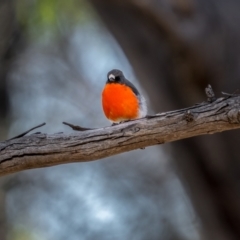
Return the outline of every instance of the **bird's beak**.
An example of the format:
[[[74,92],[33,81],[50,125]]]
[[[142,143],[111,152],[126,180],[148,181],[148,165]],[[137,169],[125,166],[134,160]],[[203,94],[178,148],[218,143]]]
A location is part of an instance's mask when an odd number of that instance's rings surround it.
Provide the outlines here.
[[[111,82],[115,81],[115,76],[112,74],[111,73],[108,77],[109,81],[111,81]]]

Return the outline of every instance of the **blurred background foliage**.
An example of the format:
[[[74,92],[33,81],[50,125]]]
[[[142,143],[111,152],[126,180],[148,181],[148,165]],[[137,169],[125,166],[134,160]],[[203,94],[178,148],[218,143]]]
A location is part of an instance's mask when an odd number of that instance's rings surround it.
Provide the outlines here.
[[[26,31],[29,37],[34,39],[36,42],[36,38],[41,38],[38,40],[43,40],[42,37],[47,33],[52,37],[58,37],[61,32],[64,31],[66,35],[67,29],[70,31],[78,25],[86,23],[86,24],[94,18],[94,11],[89,5],[87,1],[83,1],[71,0],[67,1],[47,0],[37,1],[21,0],[17,0],[16,3],[16,10],[17,20]]]
[[[204,87],[210,82],[219,97],[220,91],[234,92],[239,86],[240,39],[239,18],[240,3],[236,0],[163,0],[157,1],[121,0],[68,0],[0,0],[0,140],[5,140],[43,122],[48,123],[38,131],[53,134],[60,132],[69,133],[73,131],[62,124],[62,121],[88,127],[104,127],[110,124],[103,115],[101,104],[101,92],[106,80],[106,73],[113,68],[121,69],[146,97],[150,113],[170,110],[191,105],[205,100]],[[228,240],[240,238],[239,171],[239,156],[238,152],[239,132],[225,133],[185,140],[162,146],[133,151],[95,162],[68,164],[50,168],[31,170],[0,178],[0,240],[91,239],[137,239],[192,240],[209,239]]]

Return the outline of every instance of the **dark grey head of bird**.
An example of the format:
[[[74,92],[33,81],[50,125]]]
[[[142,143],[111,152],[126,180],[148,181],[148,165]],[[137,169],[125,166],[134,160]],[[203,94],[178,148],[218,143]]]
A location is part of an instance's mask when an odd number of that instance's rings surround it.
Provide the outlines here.
[[[127,80],[123,74],[123,72],[117,69],[115,69],[111,70],[107,75],[107,79],[108,77],[107,83],[118,83],[123,84],[131,88],[134,93],[138,96],[139,96],[139,93],[135,86],[129,81]]]
[[[107,78],[107,83],[114,83],[118,82],[120,83],[124,82],[125,78],[122,71],[121,71],[117,69],[115,69],[111,70],[110,72],[108,72],[107,76],[108,80]]]

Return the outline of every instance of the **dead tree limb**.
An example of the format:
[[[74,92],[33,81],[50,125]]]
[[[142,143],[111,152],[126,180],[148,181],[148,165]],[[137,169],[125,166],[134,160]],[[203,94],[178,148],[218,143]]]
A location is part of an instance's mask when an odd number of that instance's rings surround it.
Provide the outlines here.
[[[74,162],[83,162],[95,160],[136,149],[144,148],[148,146],[170,142],[192,137],[205,134],[211,134],[233,129],[240,128],[240,96],[219,98],[215,101],[211,103],[207,102],[184,109],[158,114],[154,117],[146,118],[128,122],[115,126],[102,128],[70,134],[55,134],[51,135],[43,134],[36,134],[2,142],[0,144],[0,175],[4,175],[29,169],[45,167]]]

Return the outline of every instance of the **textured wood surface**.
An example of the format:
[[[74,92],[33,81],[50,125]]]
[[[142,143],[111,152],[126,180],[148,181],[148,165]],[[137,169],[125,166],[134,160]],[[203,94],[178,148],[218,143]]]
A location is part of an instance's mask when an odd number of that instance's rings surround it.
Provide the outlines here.
[[[28,169],[38,168],[74,162],[82,162],[95,160],[136,149],[142,149],[149,146],[166,143],[205,134],[211,134],[233,129],[240,128],[240,96],[220,98],[212,103],[205,102],[188,108],[159,114],[155,116],[124,123],[114,126],[73,133],[74,134],[55,134],[51,135],[45,134],[34,134],[16,139],[4,141],[0,143],[0,175],[4,175]]]

